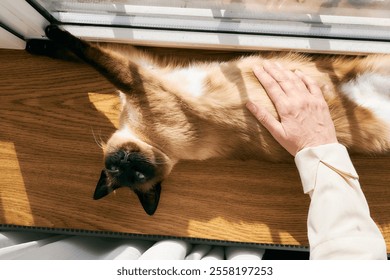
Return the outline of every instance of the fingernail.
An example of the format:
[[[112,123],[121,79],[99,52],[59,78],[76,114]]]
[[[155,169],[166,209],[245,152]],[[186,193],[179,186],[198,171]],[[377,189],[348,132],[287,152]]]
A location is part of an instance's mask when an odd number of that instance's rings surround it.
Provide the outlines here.
[[[251,102],[247,102],[246,105],[247,109],[253,113],[256,113],[257,112],[257,108],[256,105],[255,105]]]
[[[282,64],[279,62],[275,62],[275,65],[279,68],[283,68]]]
[[[272,63],[268,60],[264,60],[263,63],[264,66],[270,66],[271,64]]]
[[[323,92],[330,92],[331,91],[331,87],[329,85],[325,84],[322,89]]]
[[[252,68],[253,72],[258,72],[263,71],[263,68],[259,66],[255,65],[257,66],[255,66]]]
[[[295,74],[301,77],[302,75],[303,77],[303,74],[300,70],[296,69],[294,72]]]

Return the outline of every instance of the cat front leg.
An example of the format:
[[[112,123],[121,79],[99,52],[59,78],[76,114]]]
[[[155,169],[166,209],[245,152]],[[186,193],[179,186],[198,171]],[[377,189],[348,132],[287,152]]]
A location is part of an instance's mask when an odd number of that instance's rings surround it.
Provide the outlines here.
[[[84,57],[86,49],[90,46],[89,45],[88,43],[74,36],[68,32],[60,28],[59,26],[55,25],[50,25],[46,27],[45,32],[46,36],[50,39],[58,44],[71,50],[76,54],[81,57]]]
[[[103,48],[97,45],[78,38],[56,25],[50,25],[46,27],[45,31],[48,38],[57,44],[69,50],[81,59],[93,67],[98,71],[119,89],[129,94],[134,88],[134,84],[140,81],[140,66],[135,64],[126,57],[122,56],[116,52]]]

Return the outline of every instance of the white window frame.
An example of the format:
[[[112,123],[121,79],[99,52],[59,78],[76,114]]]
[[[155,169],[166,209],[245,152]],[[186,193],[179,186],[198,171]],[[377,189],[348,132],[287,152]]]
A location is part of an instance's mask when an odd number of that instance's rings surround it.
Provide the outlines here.
[[[83,38],[87,40],[126,43],[137,45],[190,48],[197,48],[215,50],[250,51],[263,50],[311,52],[318,53],[347,54],[390,53],[390,42],[382,41],[375,41],[352,39],[316,38],[308,38],[304,37],[263,35],[251,34],[237,34],[229,33],[184,31],[155,29],[107,27],[100,26],[72,25],[64,25],[64,28],[76,36]],[[25,39],[44,37],[44,29],[49,23],[45,18],[24,0],[0,0],[0,15],[5,25],[10,29],[21,35]],[[388,19],[382,19],[382,21],[388,21]],[[323,20],[333,20],[324,18]]]
[[[18,37],[2,27],[0,27],[0,49],[21,49],[19,50],[25,49],[26,43],[24,40]]]
[[[23,0],[0,0],[0,16],[2,23],[10,29],[24,38],[40,38],[44,37],[44,29],[49,23],[46,19],[29,4]]]
[[[127,43],[135,45],[189,48],[194,48],[216,50],[247,51],[267,50],[280,51],[292,51],[316,53],[347,54],[390,53],[390,42],[355,40],[332,39],[322,38],[311,38],[282,36],[260,35],[201,32],[179,31],[126,28],[78,26],[72,25],[64,25],[63,27],[74,35],[92,41],[102,41],[122,43]]]

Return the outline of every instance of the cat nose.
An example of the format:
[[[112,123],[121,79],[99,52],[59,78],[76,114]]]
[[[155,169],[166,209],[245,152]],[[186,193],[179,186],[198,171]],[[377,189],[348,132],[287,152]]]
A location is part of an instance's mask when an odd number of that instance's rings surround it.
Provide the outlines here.
[[[154,174],[154,166],[146,162],[144,157],[140,153],[136,152],[130,152],[119,150],[114,153],[107,156],[105,162],[106,172],[110,174],[114,179],[115,177],[117,183],[123,186],[134,187],[139,184],[145,182],[149,178],[151,178]]]
[[[115,153],[111,154],[106,157],[105,163],[106,171],[114,175],[120,172],[121,167],[123,167],[126,163],[128,161],[129,153],[126,152],[122,150],[120,150]]]

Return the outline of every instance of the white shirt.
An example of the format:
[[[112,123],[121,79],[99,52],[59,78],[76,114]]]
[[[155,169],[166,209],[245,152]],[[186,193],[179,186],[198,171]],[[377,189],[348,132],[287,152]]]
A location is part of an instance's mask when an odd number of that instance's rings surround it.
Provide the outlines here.
[[[308,237],[310,248],[310,259],[387,259],[386,246],[383,236],[375,223],[371,218],[368,205],[359,183],[358,176],[345,147],[340,144],[329,144],[311,148],[306,148],[297,153],[295,160],[302,182],[304,193],[309,194],[311,201],[308,214]]]

